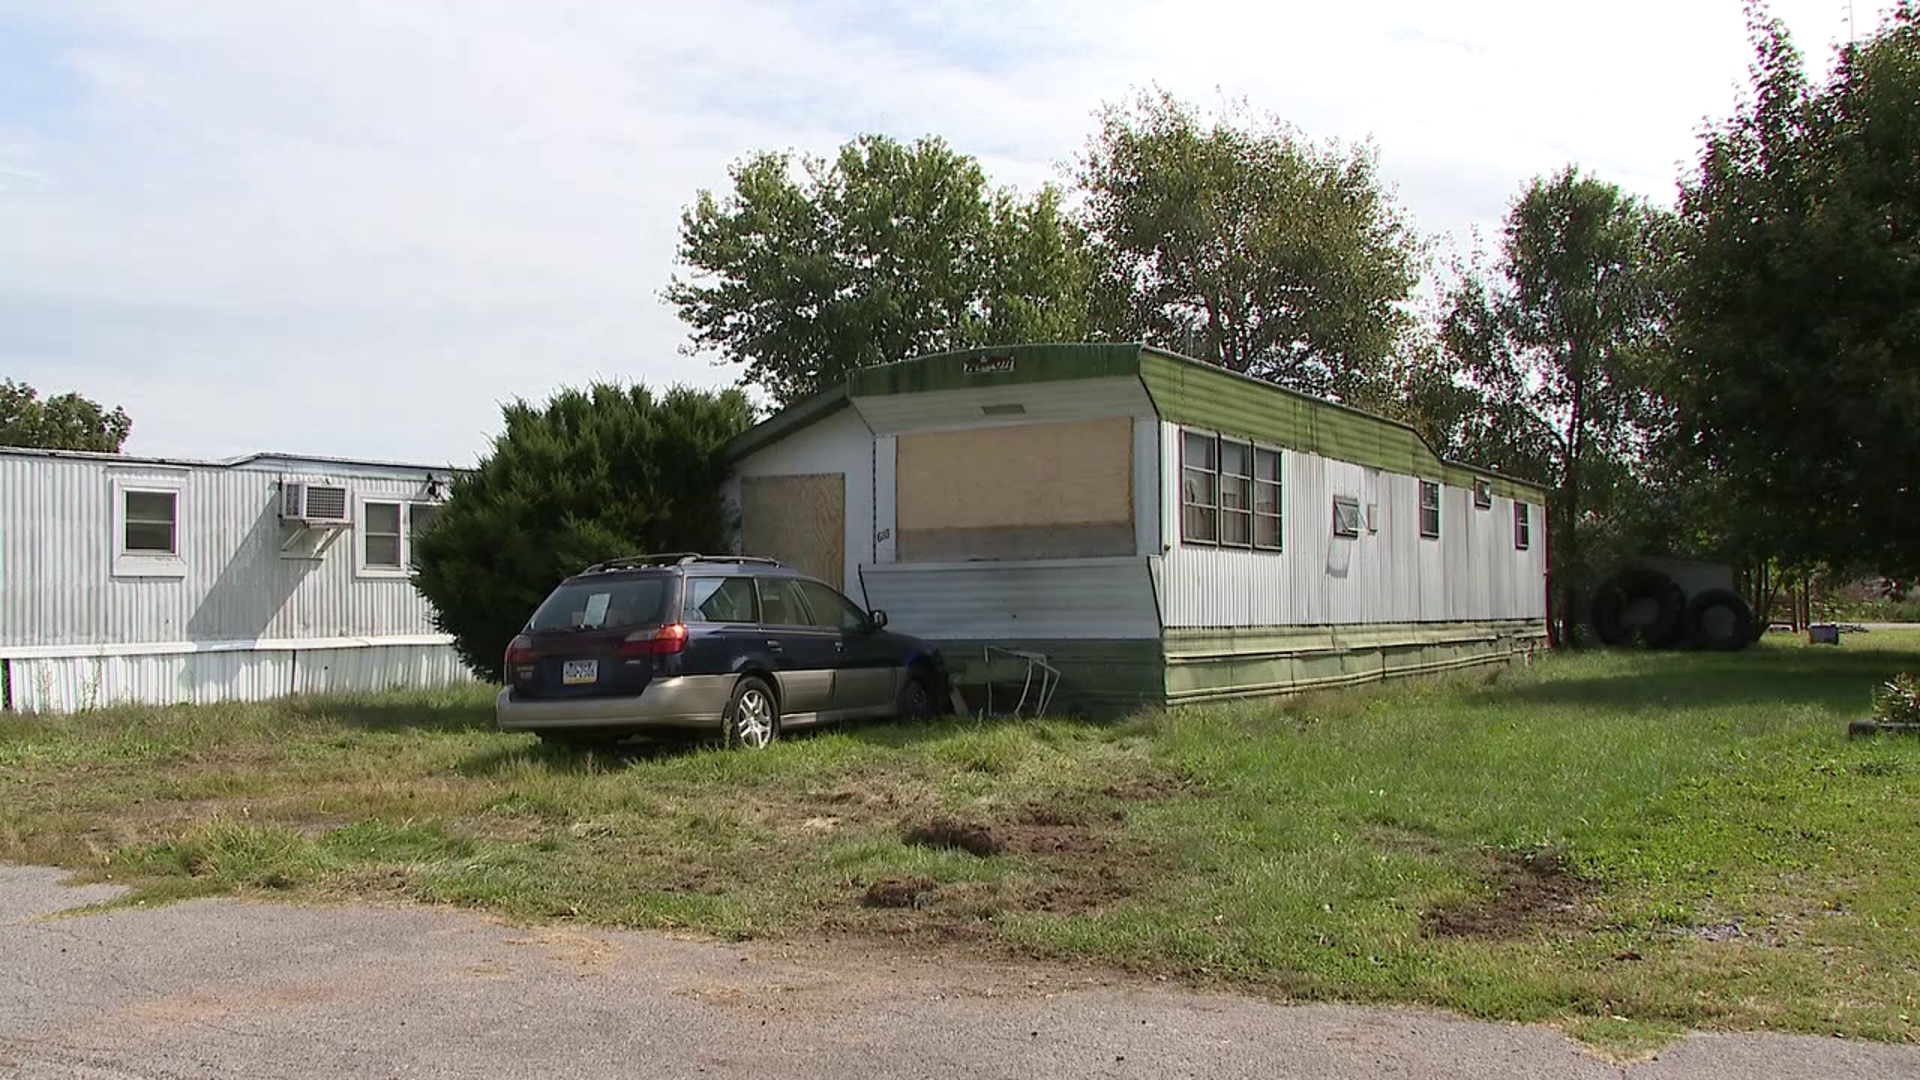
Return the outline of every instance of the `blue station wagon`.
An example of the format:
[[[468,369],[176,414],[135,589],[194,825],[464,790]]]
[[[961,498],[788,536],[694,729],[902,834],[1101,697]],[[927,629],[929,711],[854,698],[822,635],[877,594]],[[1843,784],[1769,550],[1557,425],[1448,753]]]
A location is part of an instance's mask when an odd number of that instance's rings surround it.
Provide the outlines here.
[[[885,612],[864,610],[832,587],[774,560],[732,555],[671,554],[639,556],[596,564],[560,583],[505,650],[505,687],[496,698],[496,722],[503,731],[532,732],[543,740],[578,745],[614,741],[643,731],[679,729],[720,733],[731,745],[766,747],[786,728],[851,719],[933,715],[946,695],[945,663],[929,643],[887,630]]]

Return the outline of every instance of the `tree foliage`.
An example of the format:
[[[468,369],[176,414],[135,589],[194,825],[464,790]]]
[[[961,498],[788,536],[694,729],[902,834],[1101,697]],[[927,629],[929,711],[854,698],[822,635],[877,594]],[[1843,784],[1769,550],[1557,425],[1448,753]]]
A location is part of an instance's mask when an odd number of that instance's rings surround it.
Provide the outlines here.
[[[115,407],[110,411],[73,391],[41,400],[36,389],[22,382],[0,379],[0,445],[34,448],[118,453],[131,432],[132,422],[123,408]]]
[[[836,384],[851,370],[944,349],[1025,341],[1075,339],[1086,335],[1090,270],[1078,230],[1062,210],[1059,193],[1050,187],[1029,198],[990,188],[979,163],[934,137],[906,144],[881,136],[864,136],[843,146],[835,159],[801,158],[781,153],[757,153],[731,167],[732,190],[721,198],[703,190],[683,215],[678,258],[689,276],[676,275],[664,294],[690,328],[693,346],[713,349],[784,405]]]
[[[1680,268],[1674,276],[1676,358],[1665,384],[1676,405],[1675,445],[1706,481],[1721,486],[1731,526],[1748,538],[1755,552],[1794,564],[1864,562],[1892,575],[1920,571],[1920,422],[1920,91],[1920,14],[1903,2],[1875,36],[1843,49],[1825,85],[1814,85],[1784,26],[1757,7],[1748,10],[1755,57],[1750,96],[1732,117],[1705,134],[1697,169],[1681,186]]]
[[[1589,568],[1581,542],[1607,514],[1617,492],[1630,490],[1635,468],[1661,416],[1661,402],[1650,392],[1652,364],[1661,353],[1666,319],[1660,238],[1671,228],[1665,214],[1605,183],[1571,168],[1532,182],[1509,210],[1499,257],[1493,268],[1469,264],[1448,297],[1441,335],[1477,396],[1478,410],[1461,437],[1484,461],[1541,477],[1550,484],[1550,576],[1554,579],[1561,640],[1571,641],[1577,618],[1574,596]]]
[[[1079,164],[1078,182],[1085,196],[1084,219],[1101,273],[1096,320],[1114,337],[1149,341],[1308,393],[1352,398],[1383,371],[1411,319],[1405,307],[1420,277],[1420,249],[1400,209],[1380,181],[1371,149],[1315,145],[1276,119],[1236,107],[1213,119],[1164,92],[1109,107]]]
[[[649,551],[723,551],[731,531],[719,498],[726,467],[722,448],[751,423],[752,409],[742,393],[674,388],[659,396],[643,387],[595,386],[587,390],[563,390],[542,408],[519,400],[503,408],[505,427],[478,468],[456,480],[449,500],[433,527],[415,543],[415,584],[433,605],[435,625],[455,638],[457,652],[476,673],[498,680],[505,647],[559,580],[598,560]]]

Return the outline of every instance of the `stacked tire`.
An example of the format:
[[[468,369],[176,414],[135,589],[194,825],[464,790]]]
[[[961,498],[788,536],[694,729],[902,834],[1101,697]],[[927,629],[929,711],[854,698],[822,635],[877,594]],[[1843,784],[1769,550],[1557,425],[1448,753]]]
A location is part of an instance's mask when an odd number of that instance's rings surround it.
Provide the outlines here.
[[[1645,567],[1627,569],[1608,578],[1595,593],[1589,615],[1600,641],[1610,646],[1636,646],[1653,649],[1670,649],[1685,646],[1712,651],[1737,651],[1752,642],[1754,624],[1751,610],[1740,596],[1723,589],[1706,590],[1689,599],[1676,582],[1661,572]]]

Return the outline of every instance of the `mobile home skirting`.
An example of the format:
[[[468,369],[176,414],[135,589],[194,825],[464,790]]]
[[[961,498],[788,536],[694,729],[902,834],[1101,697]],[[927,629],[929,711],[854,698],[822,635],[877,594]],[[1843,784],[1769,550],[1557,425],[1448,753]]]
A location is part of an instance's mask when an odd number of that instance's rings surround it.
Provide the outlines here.
[[[370,693],[403,687],[439,687],[467,682],[473,678],[444,634],[363,638],[269,639],[239,642],[193,642],[0,649],[0,678],[5,680],[5,707],[18,712],[70,712],[127,704],[169,705],[261,700],[300,694]]]

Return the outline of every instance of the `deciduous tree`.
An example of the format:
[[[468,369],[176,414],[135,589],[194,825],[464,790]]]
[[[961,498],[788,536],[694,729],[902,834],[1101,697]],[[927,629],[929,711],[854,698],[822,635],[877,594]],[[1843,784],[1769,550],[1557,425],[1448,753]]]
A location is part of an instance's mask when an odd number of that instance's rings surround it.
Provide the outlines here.
[[[1058,191],[1048,188],[1029,198],[991,188],[978,162],[932,137],[906,144],[881,136],[865,136],[846,144],[832,160],[775,153],[758,153],[732,166],[730,193],[701,192],[682,217],[679,259],[686,274],[676,275],[664,294],[690,328],[693,348],[715,351],[783,405],[839,383],[849,371],[948,348],[1086,336],[1091,273],[1079,231],[1063,212]]]
[[[1492,267],[1468,265],[1449,295],[1441,335],[1479,394],[1484,415],[1469,433],[1483,458],[1542,471],[1553,492],[1549,506],[1550,560],[1560,641],[1572,642],[1579,617],[1574,598],[1588,569],[1581,544],[1615,492],[1631,482],[1661,404],[1650,391],[1649,365],[1660,353],[1665,316],[1660,238],[1669,226],[1662,212],[1606,183],[1571,168],[1532,182],[1508,212],[1499,258]]]
[[[69,392],[41,400],[36,389],[22,382],[0,379],[0,445],[35,448],[118,453],[131,432],[132,423],[124,409],[117,407],[109,411],[77,393]]]
[[[1666,390],[1676,403],[1676,445],[1705,476],[1724,487],[1734,526],[1751,539],[1753,556],[1794,564],[1870,565],[1895,576],[1920,570],[1920,264],[1920,12],[1902,2],[1874,36],[1841,49],[1832,75],[1816,86],[1783,25],[1758,6],[1748,9],[1755,57],[1750,95],[1733,116],[1705,133],[1696,172],[1683,182],[1675,290],[1675,362],[1667,371]]]
[[[1148,341],[1305,392],[1351,398],[1382,372],[1411,320],[1406,307],[1421,274],[1419,245],[1391,194],[1380,181],[1370,148],[1315,144],[1274,118],[1237,105],[1211,117],[1163,92],[1108,107],[1078,166],[1086,223],[1101,275],[1096,321],[1109,336]]]

